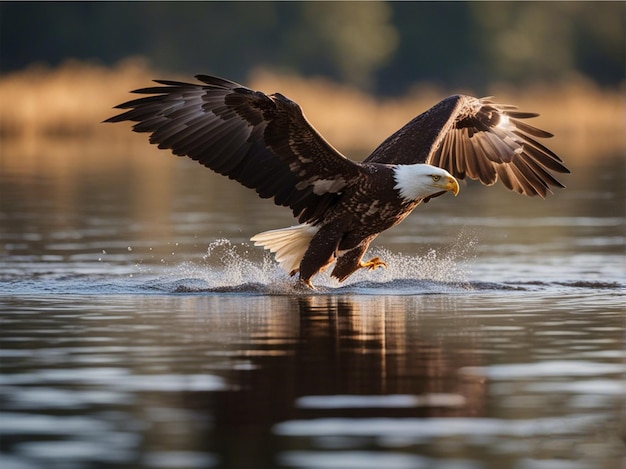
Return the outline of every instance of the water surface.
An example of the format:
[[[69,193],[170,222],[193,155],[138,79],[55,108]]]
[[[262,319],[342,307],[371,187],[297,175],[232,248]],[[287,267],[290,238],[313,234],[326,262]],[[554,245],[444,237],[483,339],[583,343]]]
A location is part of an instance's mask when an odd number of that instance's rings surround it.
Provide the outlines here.
[[[459,197],[440,197],[376,240],[371,252],[387,261],[390,269],[359,273],[341,285],[323,275],[315,280],[319,289],[307,295],[292,288],[293,281],[247,239],[256,232],[294,224],[288,212],[190,162],[147,150],[109,155],[105,150],[59,142],[48,148],[2,160],[0,212],[1,229],[0,314],[1,325],[0,460],[2,468],[144,467],[167,468],[520,468],[524,469],[615,468],[624,465],[625,403],[624,285],[624,172],[622,157],[605,155],[592,164],[574,162],[567,189],[544,201],[470,184],[462,187]]]

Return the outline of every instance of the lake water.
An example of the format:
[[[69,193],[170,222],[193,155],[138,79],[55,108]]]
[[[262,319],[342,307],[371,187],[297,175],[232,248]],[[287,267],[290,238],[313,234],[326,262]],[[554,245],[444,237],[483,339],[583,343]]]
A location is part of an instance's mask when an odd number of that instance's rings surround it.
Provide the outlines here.
[[[292,290],[292,280],[247,239],[257,232],[294,224],[289,212],[191,162],[139,145],[94,148],[90,143],[57,141],[39,148],[3,148],[1,171],[0,317],[1,321],[0,468],[277,468],[612,469],[624,467],[626,426],[624,205],[626,200],[623,155],[604,155],[567,161],[573,173],[564,180],[568,188],[543,201],[473,184],[463,185],[459,197],[443,196],[418,209],[404,222],[380,237],[371,251],[388,262],[390,269],[359,273],[341,285],[324,276],[313,279],[319,289],[307,294]]]

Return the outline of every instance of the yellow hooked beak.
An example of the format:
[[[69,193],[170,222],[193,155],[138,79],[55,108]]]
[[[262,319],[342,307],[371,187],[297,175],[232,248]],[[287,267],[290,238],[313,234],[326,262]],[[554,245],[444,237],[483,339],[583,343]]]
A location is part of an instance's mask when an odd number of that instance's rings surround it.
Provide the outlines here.
[[[455,178],[451,176],[446,176],[441,182],[441,188],[447,191],[451,191],[456,197],[458,195],[460,188],[458,182]]]

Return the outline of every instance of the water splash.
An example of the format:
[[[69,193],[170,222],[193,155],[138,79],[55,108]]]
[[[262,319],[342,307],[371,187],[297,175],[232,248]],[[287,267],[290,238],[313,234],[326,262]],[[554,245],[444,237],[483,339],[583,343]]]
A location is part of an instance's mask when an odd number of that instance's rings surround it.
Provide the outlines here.
[[[268,252],[260,260],[249,251],[250,246],[246,244],[233,244],[229,239],[219,239],[208,245],[207,252],[200,262],[187,262],[177,266],[176,275],[185,277],[174,290],[179,292],[208,291],[225,291],[259,293],[282,293],[293,289],[294,280],[274,262]]]
[[[412,293],[446,291],[471,288],[468,279],[467,261],[475,245],[475,240],[462,232],[456,243],[443,253],[431,249],[423,256],[395,253],[380,247],[371,248],[368,255],[381,257],[388,265],[388,269],[380,268],[374,271],[360,270],[342,283],[331,277],[332,267],[314,277],[313,282],[316,287],[316,293],[366,293],[371,290],[378,292],[392,290]],[[233,244],[229,239],[218,239],[210,244],[201,261],[188,262],[178,265],[173,273],[177,280],[165,282],[162,286],[171,291],[180,292],[229,292],[275,294],[295,294],[303,292],[295,288],[296,280],[281,269],[270,254],[265,251],[261,259],[253,248],[247,244]]]

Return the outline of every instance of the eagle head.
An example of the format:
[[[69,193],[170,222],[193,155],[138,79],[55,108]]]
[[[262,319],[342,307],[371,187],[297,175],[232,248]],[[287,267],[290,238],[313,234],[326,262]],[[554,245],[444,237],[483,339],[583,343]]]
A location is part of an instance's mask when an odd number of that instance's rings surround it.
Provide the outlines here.
[[[438,167],[426,164],[415,164],[413,165],[398,165],[394,167],[394,177],[396,184],[394,188],[400,192],[400,196],[404,199],[412,201],[420,200],[438,193],[450,191],[456,196],[459,191],[459,186],[458,182],[450,173],[443,169]]]

